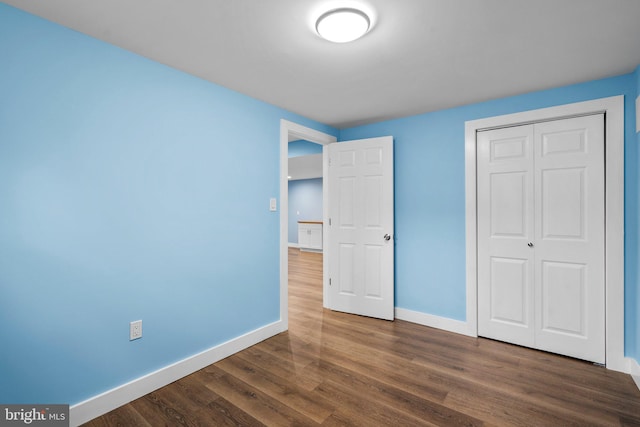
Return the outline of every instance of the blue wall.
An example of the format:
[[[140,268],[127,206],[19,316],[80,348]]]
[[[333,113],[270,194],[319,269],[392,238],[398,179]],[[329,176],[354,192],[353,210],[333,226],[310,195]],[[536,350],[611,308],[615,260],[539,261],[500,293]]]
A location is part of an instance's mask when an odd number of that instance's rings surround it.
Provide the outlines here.
[[[617,77],[543,91],[343,130],[339,133],[341,141],[387,135],[393,135],[395,142],[395,185],[396,261],[396,306],[416,311],[465,321],[466,311],[465,256],[465,172],[464,129],[465,121],[617,95],[625,95],[625,287],[626,296],[625,329],[626,354],[639,359],[640,355],[635,339],[640,329],[637,319],[639,308],[636,296],[639,285],[637,274],[638,248],[638,140],[635,135],[634,118],[634,103],[636,95],[636,75],[630,74]]]
[[[316,154],[322,153],[322,145],[314,143],[309,141],[303,140],[298,140],[289,142],[288,147],[288,157],[295,157],[307,155]]]
[[[335,135],[336,130],[183,73],[25,13],[0,3],[0,201],[0,403],[76,403],[279,319],[279,213],[269,212],[269,198],[279,195],[279,141],[281,117]],[[129,321],[143,319],[143,339],[128,342]]]
[[[316,178],[310,179],[289,181],[289,230],[288,228],[289,243],[298,243],[298,220],[323,220],[323,208],[322,204],[323,200],[322,182],[322,178]]]

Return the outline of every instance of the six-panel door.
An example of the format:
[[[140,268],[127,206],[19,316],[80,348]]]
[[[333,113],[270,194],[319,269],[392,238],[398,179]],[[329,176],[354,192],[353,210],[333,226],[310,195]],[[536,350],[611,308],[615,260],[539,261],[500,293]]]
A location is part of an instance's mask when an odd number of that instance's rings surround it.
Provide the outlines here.
[[[601,114],[482,132],[478,133],[478,323],[480,335],[600,363],[605,363],[604,237],[604,119]]]
[[[394,254],[393,231],[393,140],[390,136],[331,144],[329,148],[329,192],[330,196],[329,207],[330,214],[329,237],[329,268],[330,282],[328,307],[335,310],[390,320],[394,319]]]

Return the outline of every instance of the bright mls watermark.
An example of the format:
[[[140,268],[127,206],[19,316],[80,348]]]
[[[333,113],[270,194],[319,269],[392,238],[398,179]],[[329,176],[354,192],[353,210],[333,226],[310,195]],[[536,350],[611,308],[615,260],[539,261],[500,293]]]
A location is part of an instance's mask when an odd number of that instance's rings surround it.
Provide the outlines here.
[[[27,425],[41,427],[69,427],[69,405],[34,405],[30,404],[22,405],[4,405],[0,404],[0,427],[11,426],[23,426]]]

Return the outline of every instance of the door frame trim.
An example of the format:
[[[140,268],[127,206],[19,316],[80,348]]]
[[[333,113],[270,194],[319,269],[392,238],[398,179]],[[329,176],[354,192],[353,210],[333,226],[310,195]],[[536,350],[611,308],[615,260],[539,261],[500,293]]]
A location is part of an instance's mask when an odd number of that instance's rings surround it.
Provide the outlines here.
[[[301,125],[281,118],[280,123],[280,319],[282,323],[282,331],[288,330],[288,218],[288,145],[290,136],[298,139],[302,139],[319,144],[324,146],[338,141],[336,137]],[[326,154],[323,147],[323,176],[325,172]],[[326,186],[323,181],[323,199],[327,198],[327,193]],[[323,282],[328,275],[324,270]],[[323,207],[323,216],[326,216],[325,206]],[[327,268],[326,263],[324,263],[323,270]],[[323,200],[323,204],[326,205],[326,200]],[[322,228],[326,231],[326,226]],[[327,232],[323,230],[323,235]]]
[[[478,131],[501,127],[514,126],[580,115],[604,113],[605,117],[605,252],[606,368],[626,372],[627,366],[624,356],[624,95],[611,97],[475,120],[465,122],[465,206],[466,228],[466,320],[468,335],[477,336],[478,325],[477,314],[477,182],[476,135]]]

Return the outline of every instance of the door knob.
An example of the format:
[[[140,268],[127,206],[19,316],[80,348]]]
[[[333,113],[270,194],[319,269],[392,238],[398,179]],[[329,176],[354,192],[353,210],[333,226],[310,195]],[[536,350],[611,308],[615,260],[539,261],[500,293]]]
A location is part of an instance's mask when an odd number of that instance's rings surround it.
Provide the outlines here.
[[[534,246],[533,242],[529,242],[527,245],[530,247],[533,247]]]
[[[388,241],[392,238],[391,237],[389,234],[385,234],[384,237],[385,240]]]

